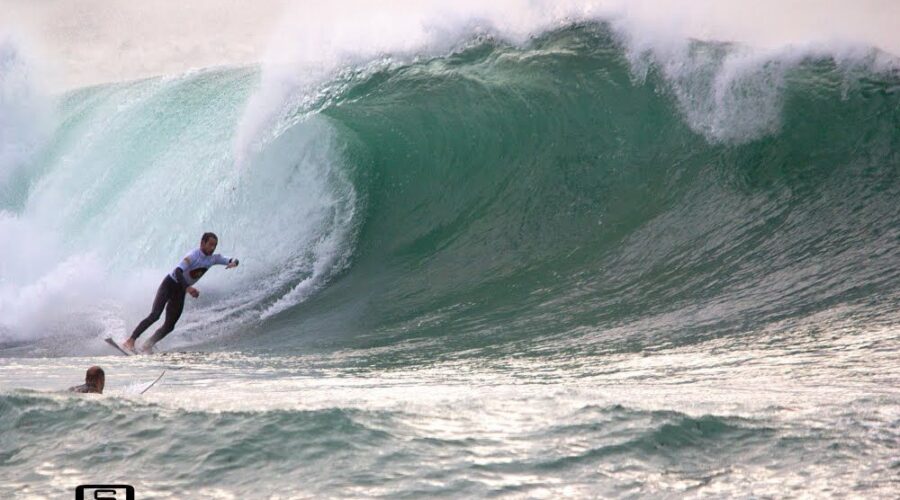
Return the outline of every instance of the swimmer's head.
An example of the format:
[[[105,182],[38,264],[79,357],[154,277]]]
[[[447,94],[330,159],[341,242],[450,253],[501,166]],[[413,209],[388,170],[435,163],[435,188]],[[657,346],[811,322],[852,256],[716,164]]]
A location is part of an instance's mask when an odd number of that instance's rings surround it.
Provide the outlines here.
[[[97,393],[102,393],[105,383],[105,374],[102,368],[98,366],[92,366],[87,370],[86,375],[85,383],[95,389]]]

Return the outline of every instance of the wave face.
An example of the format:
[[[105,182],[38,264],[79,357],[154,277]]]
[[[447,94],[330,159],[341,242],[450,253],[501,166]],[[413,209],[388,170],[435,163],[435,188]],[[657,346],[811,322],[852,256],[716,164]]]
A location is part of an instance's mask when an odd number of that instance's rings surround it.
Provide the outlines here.
[[[329,346],[390,346],[422,357],[512,346],[629,350],[816,323],[864,326],[895,322],[898,288],[900,97],[896,74],[878,67],[883,55],[865,51],[842,57],[801,49],[758,55],[728,44],[691,43],[675,55],[635,49],[603,23],[563,27],[517,46],[488,37],[471,39],[450,55],[407,62],[382,61],[344,71],[301,99],[285,100],[279,119],[260,132],[252,148],[234,154],[235,129],[259,75],[254,69],[207,71],[175,78],[89,88],[66,94],[58,106],[59,126],[27,168],[12,169],[1,186],[0,230],[12,246],[4,245],[0,334],[12,345],[75,334],[96,337],[129,330],[145,313],[157,282],[206,229],[220,232],[222,252],[243,257],[241,271],[212,273],[204,282],[211,300],[189,304],[179,342],[227,338],[247,348],[292,350]]]
[[[813,54],[781,53],[770,59],[745,57],[729,45],[693,44],[679,64],[625,49],[605,26],[583,25],[546,34],[522,48],[484,40],[450,56],[378,71],[362,79],[321,112],[345,138],[365,211],[351,270],[319,295],[272,322],[272,345],[297,342],[298,336],[329,344],[339,337],[361,347],[409,345],[413,356],[496,348],[529,349],[551,338],[554,349],[640,349],[656,345],[693,343],[716,337],[819,322],[864,325],[896,320],[900,206],[898,202],[898,85],[894,75],[873,73],[865,58],[849,64]]]

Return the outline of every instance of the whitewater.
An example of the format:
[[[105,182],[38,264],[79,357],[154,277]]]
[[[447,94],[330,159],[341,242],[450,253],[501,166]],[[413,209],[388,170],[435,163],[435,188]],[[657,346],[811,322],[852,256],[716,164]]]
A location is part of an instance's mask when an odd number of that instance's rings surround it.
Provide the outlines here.
[[[328,24],[299,7],[283,16],[263,63],[215,65],[167,74],[49,91],[39,59],[19,37],[0,37],[0,492],[4,497],[61,498],[82,484],[131,484],[141,498],[484,497],[897,497],[900,484],[900,59],[867,41],[833,38],[755,45],[727,39],[697,39],[630,16],[627,10],[574,1],[455,6],[384,10],[337,3]],[[158,283],[207,230],[219,234],[219,253],[241,258],[236,270],[210,269],[174,331],[152,356],[120,357],[102,339],[124,339],[148,312]],[[67,394],[92,364],[105,368],[104,395]],[[167,375],[145,395],[139,392],[165,369]]]

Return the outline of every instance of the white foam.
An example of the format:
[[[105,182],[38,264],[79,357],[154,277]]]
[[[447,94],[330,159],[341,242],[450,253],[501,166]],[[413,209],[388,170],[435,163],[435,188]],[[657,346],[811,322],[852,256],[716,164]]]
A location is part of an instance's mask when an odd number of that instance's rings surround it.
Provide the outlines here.
[[[451,2],[394,2],[387,4],[358,1],[331,2],[316,5],[302,4],[286,14],[265,55],[260,87],[248,103],[236,136],[235,155],[239,160],[266,141],[268,135],[288,114],[296,112],[341,71],[408,62],[447,53],[481,34],[518,44],[537,34],[577,21],[608,21],[620,35],[639,80],[651,63],[660,67],[671,84],[689,125],[712,141],[743,142],[778,131],[785,74],[808,56],[879,60],[881,66],[898,67],[894,58],[885,55],[873,56],[872,45],[900,49],[900,36],[882,25],[881,17],[866,10],[866,4],[849,7],[836,4],[785,7],[772,1],[770,7],[781,16],[796,19],[797,31],[791,31],[791,22],[770,27],[770,21],[751,14],[765,7],[742,2],[731,2],[723,9],[721,2],[599,1],[510,1],[481,2],[467,0]],[[691,50],[691,39],[737,41],[744,43],[721,61]],[[831,20],[812,29],[806,17]],[[860,28],[860,11],[870,30]]]
[[[900,30],[895,29],[900,15],[900,3],[892,0],[795,0],[787,3],[776,0],[498,0],[480,3],[467,0],[397,0],[386,2],[333,0],[328,2],[293,2],[289,0],[258,0],[250,3],[237,0],[194,0],[186,4],[179,0],[156,0],[152,2],[110,2],[103,0],[81,0],[77,2],[34,2],[5,0],[1,7],[0,26],[17,26],[43,43],[61,71],[59,82],[70,88],[106,82],[182,73],[190,68],[250,64],[262,60],[267,40],[289,6],[306,13],[306,25],[295,23],[298,29],[308,27],[341,30],[331,12],[346,17],[371,18],[376,26],[385,18],[398,18],[400,28],[405,20],[429,12],[447,20],[476,17],[486,12],[492,22],[502,21],[506,26],[527,29],[529,24],[562,16],[587,17],[616,10],[641,25],[648,34],[664,30],[682,38],[733,41],[770,49],[793,44],[839,39],[872,46],[900,55]]]
[[[420,58],[445,54],[476,35],[489,35],[519,42],[534,34],[578,16],[584,15],[585,7],[577,3],[565,2],[556,5],[552,2],[482,2],[463,0],[451,4],[439,2],[393,2],[389,4],[374,4],[362,1],[331,2],[317,5],[303,4],[288,12],[273,37],[264,60],[260,88],[249,101],[237,135],[235,154],[239,160],[266,138],[264,134],[318,90],[321,84],[332,79],[342,70],[364,68],[374,63],[383,65],[404,63]]]
[[[121,339],[149,312],[159,282],[198,241],[202,231],[212,230],[220,234],[220,253],[241,258],[241,266],[234,270],[213,269],[199,284],[201,299],[188,299],[179,331],[194,329],[210,335],[256,319],[278,299],[283,309],[303,299],[347,263],[352,249],[356,193],[343,172],[342,156],[328,123],[314,118],[292,128],[260,154],[249,159],[252,169],[234,169],[226,147],[240,101],[237,97],[224,107],[215,102],[202,109],[182,110],[180,96],[193,94],[196,83],[191,80],[150,81],[101,92],[90,108],[68,107],[80,117],[67,120],[66,136],[78,139],[55,144],[60,153],[49,157],[40,178],[35,178],[21,211],[0,213],[0,241],[13,243],[0,245],[0,340],[20,340],[59,336],[82,339],[112,335]],[[174,139],[160,139],[170,114],[190,116],[191,124]],[[166,146],[147,155],[133,153],[149,140]]]
[[[25,166],[50,132],[50,108],[38,69],[20,37],[0,33],[0,188],[18,171]]]
[[[805,62],[830,59],[844,70],[848,86],[852,80],[854,70],[881,73],[891,72],[900,66],[898,59],[870,47],[841,41],[830,43],[812,43],[772,48],[755,48],[737,45],[700,45],[685,39],[640,38],[627,23],[615,22],[616,28],[622,36],[635,78],[638,82],[644,82],[651,68],[657,68],[668,84],[688,125],[712,142],[744,143],[778,132],[781,124],[785,85],[789,73]]]

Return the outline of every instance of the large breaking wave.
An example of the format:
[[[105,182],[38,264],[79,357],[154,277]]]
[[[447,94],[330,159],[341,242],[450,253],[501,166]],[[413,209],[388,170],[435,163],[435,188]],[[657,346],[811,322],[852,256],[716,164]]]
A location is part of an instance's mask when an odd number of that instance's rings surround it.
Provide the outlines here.
[[[571,349],[638,349],[752,332],[865,326],[897,321],[900,222],[900,83],[891,58],[873,49],[808,46],[761,52],[730,44],[689,41],[663,46],[647,45],[604,23],[570,23],[524,40],[511,41],[481,28],[454,35],[457,42],[425,51],[347,59],[285,90],[253,68],[208,70],[180,76],[81,89],[62,96],[56,107],[58,126],[27,161],[4,162],[0,188],[0,335],[7,346],[60,345],[61,352],[86,351],[84,340],[127,331],[147,312],[157,282],[206,229],[220,233],[220,251],[242,257],[240,270],[213,272],[204,279],[202,300],[190,303],[173,344],[232,341],[249,348],[313,348],[319,346],[403,347],[419,356],[501,349],[538,353]]]

